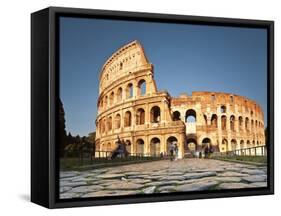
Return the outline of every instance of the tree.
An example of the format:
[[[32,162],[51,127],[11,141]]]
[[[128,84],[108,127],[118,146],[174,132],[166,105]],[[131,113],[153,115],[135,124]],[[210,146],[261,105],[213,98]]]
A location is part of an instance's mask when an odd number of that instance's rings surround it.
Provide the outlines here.
[[[64,148],[66,147],[67,143],[67,139],[65,127],[65,114],[64,110],[63,105],[60,99],[59,98],[58,108],[59,113],[59,117],[58,122],[59,120],[58,126],[59,146],[60,152],[60,156],[63,156],[64,154]]]
[[[88,142],[91,147],[92,153],[92,155],[95,155],[96,148],[95,144],[96,132],[92,132],[88,134],[87,140]]]

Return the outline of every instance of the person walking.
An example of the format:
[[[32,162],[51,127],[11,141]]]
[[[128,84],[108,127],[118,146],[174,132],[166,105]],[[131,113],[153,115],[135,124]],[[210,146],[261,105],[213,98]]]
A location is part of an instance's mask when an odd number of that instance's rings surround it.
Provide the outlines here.
[[[173,161],[174,159],[174,145],[175,144],[171,143],[169,145],[170,156],[170,160]]]
[[[209,147],[207,145],[204,150],[204,158],[209,158]]]

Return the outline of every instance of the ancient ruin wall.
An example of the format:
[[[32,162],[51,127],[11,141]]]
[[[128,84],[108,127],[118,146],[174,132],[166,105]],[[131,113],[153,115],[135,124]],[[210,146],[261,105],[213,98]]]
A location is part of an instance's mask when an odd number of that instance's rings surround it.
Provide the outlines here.
[[[115,143],[118,136],[127,143],[127,150],[133,154],[142,154],[153,155],[163,153],[167,154],[169,143],[174,142],[178,142],[180,156],[183,156],[190,151],[189,144],[193,142],[197,151],[201,151],[203,146],[207,144],[214,146],[216,150],[221,152],[250,147],[264,145],[265,143],[264,128],[264,118],[262,108],[254,101],[242,96],[220,92],[193,92],[191,96],[185,95],[176,98],[172,98],[168,92],[158,91],[153,75],[153,66],[148,60],[141,45],[138,41],[134,41],[118,49],[105,63],[102,68],[100,75],[100,81],[98,103],[98,114],[96,120],[96,151],[111,151],[116,147]],[[187,122],[188,116],[195,116],[196,122]]]
[[[221,152],[264,145],[265,144],[264,125],[264,116],[261,106],[254,101],[242,96],[220,92],[193,92],[191,96],[183,95],[177,98],[173,98],[171,102],[171,107],[174,120],[180,119],[181,121],[185,122],[187,138],[186,150],[188,150],[188,142],[194,143],[199,147],[209,142],[217,147]],[[188,122],[189,116],[195,116],[195,122]]]
[[[180,153],[182,154],[184,146],[184,124],[181,122],[173,122],[169,108],[170,104],[170,98],[168,93],[159,91],[153,78],[153,66],[149,62],[145,55],[143,48],[138,41],[134,41],[118,49],[106,62],[103,67],[100,76],[100,80],[98,104],[98,113],[96,121],[96,138],[97,150],[102,151],[112,151],[116,146],[117,136],[127,142],[127,149],[130,153],[143,154],[159,154],[167,151],[167,142],[176,139],[180,146]]]

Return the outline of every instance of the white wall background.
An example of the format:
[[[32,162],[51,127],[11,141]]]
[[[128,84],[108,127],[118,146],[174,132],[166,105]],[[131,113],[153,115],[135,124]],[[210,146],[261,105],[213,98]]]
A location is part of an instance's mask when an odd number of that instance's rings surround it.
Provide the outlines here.
[[[0,32],[0,76],[0,119],[1,133],[0,148],[0,215],[24,215],[87,215],[91,214],[100,215],[174,215],[229,215],[264,215],[280,211],[278,204],[280,205],[280,149],[279,145],[280,139],[280,134],[276,133],[275,148],[276,196],[264,196],[233,198],[201,200],[143,204],[137,204],[114,206],[76,208],[60,210],[48,210],[29,202],[30,180],[30,13],[49,6],[58,6],[88,8],[118,10],[194,15],[275,20],[275,66],[276,100],[275,110],[276,122],[280,121],[280,101],[277,96],[281,93],[280,64],[280,53],[281,49],[279,41],[281,34],[280,24],[281,20],[280,6],[277,0],[256,1],[237,0],[187,1],[174,0],[166,2],[162,1],[142,0],[138,1],[106,0],[95,1],[91,0],[37,0],[23,1],[7,0],[1,2],[0,9]],[[280,124],[276,123],[275,132],[280,131]]]

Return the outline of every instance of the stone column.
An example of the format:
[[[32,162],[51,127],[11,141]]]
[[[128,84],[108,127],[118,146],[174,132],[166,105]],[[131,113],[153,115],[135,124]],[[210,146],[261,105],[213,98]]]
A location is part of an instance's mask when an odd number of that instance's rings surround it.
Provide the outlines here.
[[[179,140],[179,150],[178,154],[180,159],[184,157],[184,136],[181,134],[180,133]]]
[[[144,142],[145,142],[144,146],[145,144],[144,149],[145,154],[150,154],[150,149],[149,136],[146,136]]]
[[[180,118],[184,123],[185,121],[185,110],[180,110]]]
[[[161,136],[160,139],[160,153],[163,152],[165,152],[165,138],[164,140],[165,136]]]
[[[146,104],[145,109],[145,124],[148,125],[149,125],[150,121],[150,113],[149,106],[150,105]]]
[[[137,98],[139,95],[139,91],[138,84],[135,80],[132,82],[133,86],[133,98]]]

